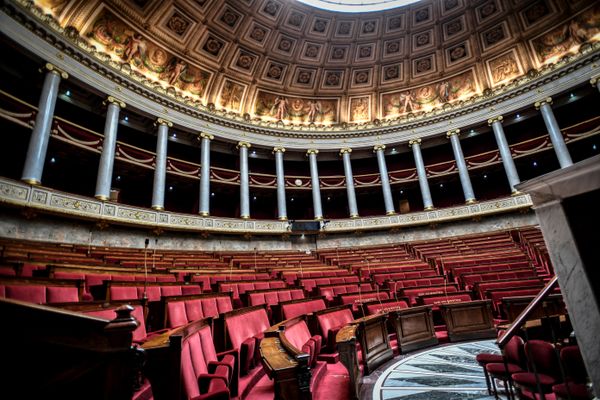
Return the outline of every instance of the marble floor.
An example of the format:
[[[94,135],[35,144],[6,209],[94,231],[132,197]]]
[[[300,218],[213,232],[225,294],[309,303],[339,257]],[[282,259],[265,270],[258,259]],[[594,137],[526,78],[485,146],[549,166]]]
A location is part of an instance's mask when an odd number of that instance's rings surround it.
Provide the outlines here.
[[[383,369],[373,387],[372,400],[389,400],[393,399],[412,400],[490,400],[494,398],[488,394],[485,379],[482,368],[476,363],[475,356],[481,352],[496,353],[501,353],[493,340],[460,343],[442,346],[407,356]]]

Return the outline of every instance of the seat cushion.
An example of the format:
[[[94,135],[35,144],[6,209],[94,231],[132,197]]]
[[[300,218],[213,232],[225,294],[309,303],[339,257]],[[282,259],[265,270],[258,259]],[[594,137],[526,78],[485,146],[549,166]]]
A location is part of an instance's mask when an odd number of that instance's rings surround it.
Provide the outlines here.
[[[532,389],[537,392],[537,381],[543,388],[541,389],[549,391],[551,390],[550,386],[554,385],[557,383],[556,379],[548,375],[540,373],[537,374],[537,380],[535,374],[531,372],[520,372],[512,375],[513,381],[518,384]]]
[[[577,400],[590,399],[592,398],[589,392],[586,384],[580,383],[568,383],[568,389],[566,383],[553,385],[552,390],[558,399],[566,399]]]
[[[479,365],[485,366],[486,364],[493,363],[503,363],[503,359],[502,355],[497,354],[485,353],[481,353],[476,356],[476,361],[477,361]]]
[[[515,364],[507,363],[506,365],[503,363],[488,363],[485,368],[489,374],[498,377],[507,377],[510,375],[521,372],[523,371],[521,367]],[[506,373],[508,369],[508,374]]]

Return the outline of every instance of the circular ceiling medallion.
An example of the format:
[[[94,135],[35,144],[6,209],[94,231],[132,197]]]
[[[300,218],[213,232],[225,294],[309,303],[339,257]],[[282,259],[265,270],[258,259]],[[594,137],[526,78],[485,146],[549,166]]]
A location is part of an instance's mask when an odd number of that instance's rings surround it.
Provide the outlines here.
[[[387,10],[418,2],[419,0],[297,0],[303,3],[319,8],[330,11],[345,12],[366,12]]]

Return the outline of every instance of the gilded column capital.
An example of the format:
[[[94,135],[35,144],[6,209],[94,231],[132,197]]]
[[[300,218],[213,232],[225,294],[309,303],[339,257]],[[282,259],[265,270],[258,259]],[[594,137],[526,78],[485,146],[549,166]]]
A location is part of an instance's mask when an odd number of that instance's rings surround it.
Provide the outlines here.
[[[412,139],[408,142],[408,146],[411,147],[415,144],[420,145],[422,141],[420,140],[422,139],[418,138],[416,139]]]
[[[165,125],[172,128],[173,124],[172,122],[162,118],[158,118],[155,123],[155,127],[157,125]]]
[[[63,79],[68,79],[69,77],[68,73],[61,69],[50,63],[46,63],[41,69],[40,67],[40,72],[42,72],[46,71],[52,73],[53,73],[59,76]]]
[[[488,126],[492,126],[491,125],[496,122],[502,123],[503,121],[503,116],[500,115],[500,116],[493,117],[489,119],[488,120]]]
[[[250,148],[251,146],[251,144],[247,142],[241,141],[240,141],[236,147],[237,149],[245,147],[246,148]]]
[[[352,154],[352,149],[350,148],[344,148],[340,149],[340,150],[339,154],[342,155],[346,153],[350,154],[351,152]]]
[[[537,110],[538,110],[545,104],[552,105],[553,102],[551,97],[547,97],[546,99],[535,102],[534,105],[536,109]]]
[[[456,135],[457,137],[460,133],[460,129],[455,129],[447,132],[446,136],[448,137],[446,138],[451,138],[451,137]]]
[[[600,80],[600,75],[596,76],[595,76],[590,79],[590,84],[595,86]]]
[[[378,144],[373,147],[373,152],[378,152],[376,151],[383,150],[381,151],[385,150],[386,146],[382,144]]]
[[[285,153],[286,149],[283,147],[274,147],[273,149],[273,153]]]
[[[125,108],[126,106],[126,104],[122,101],[112,96],[108,96],[108,97],[104,102],[105,106],[107,103],[111,103],[116,105],[121,108]]]
[[[313,154],[317,155],[319,152],[319,150],[317,149],[308,149],[306,154],[308,155],[306,156]]]
[[[210,134],[202,132],[199,134],[199,138],[204,139],[213,140],[214,138],[214,136]]]

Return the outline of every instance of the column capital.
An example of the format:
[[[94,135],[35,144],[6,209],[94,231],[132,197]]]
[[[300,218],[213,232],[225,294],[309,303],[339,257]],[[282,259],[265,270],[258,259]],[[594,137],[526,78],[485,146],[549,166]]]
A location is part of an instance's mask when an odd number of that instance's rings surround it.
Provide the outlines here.
[[[341,150],[340,148],[339,154],[342,155],[346,153],[350,154],[351,152],[352,154],[352,149],[350,148],[342,148]]]
[[[451,130],[446,133],[447,138],[451,138],[451,137],[456,135],[457,137],[460,133],[460,129],[456,128],[458,129]]]
[[[551,97],[547,97],[546,99],[541,100],[534,103],[536,110],[538,110],[545,104],[552,105],[553,101]]]
[[[155,125],[165,125],[172,128],[173,124],[172,122],[162,118],[158,118],[155,122]]]
[[[408,142],[408,146],[411,147],[415,144],[420,145],[422,141],[420,140],[422,139],[418,138],[416,139],[412,139]]]
[[[251,144],[247,142],[241,141],[240,141],[236,147],[237,149],[238,147],[238,149],[243,147],[248,148],[252,147],[251,146]]]
[[[199,138],[202,139],[214,140],[214,136],[210,134],[202,132],[199,134]]]
[[[381,151],[385,150],[386,146],[383,144],[378,144],[373,147],[373,152],[378,152],[376,151],[383,150]]]
[[[309,155],[313,154],[316,155],[320,152],[319,151],[318,149],[308,149],[306,154]]]
[[[503,116],[500,115],[500,116],[493,117],[489,119],[488,120],[488,126],[492,126],[491,125],[496,122],[502,123],[503,121]]]
[[[45,71],[53,73],[59,76],[63,79],[68,79],[69,77],[68,73],[52,64],[53,63],[47,63],[42,67],[40,68],[40,72],[44,72]]]
[[[121,108],[125,108],[126,106],[126,104],[122,101],[112,96],[108,96],[108,97],[104,102],[105,106],[108,103],[112,103],[116,105]]]
[[[285,153],[286,149],[283,147],[274,147],[273,149],[273,153]]]
[[[596,76],[595,76],[590,79],[590,84],[592,85],[596,85],[600,80],[600,75]]]

